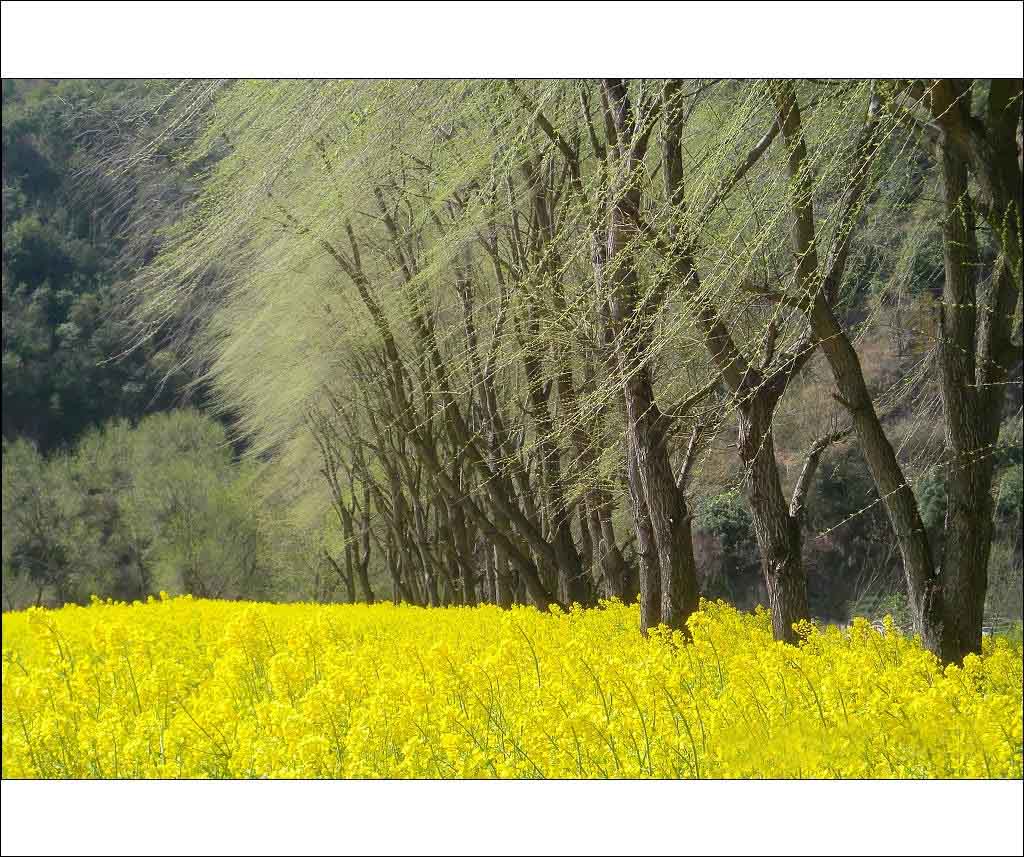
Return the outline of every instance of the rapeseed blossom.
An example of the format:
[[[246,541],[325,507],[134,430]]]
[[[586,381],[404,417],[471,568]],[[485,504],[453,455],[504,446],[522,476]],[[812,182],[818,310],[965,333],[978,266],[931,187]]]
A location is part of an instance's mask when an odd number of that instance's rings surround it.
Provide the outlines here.
[[[775,642],[766,611],[746,615],[723,603],[706,603],[691,620],[692,642],[664,629],[645,639],[638,632],[637,608],[607,601],[600,609],[541,612],[523,606],[505,612],[495,607],[431,609],[391,605],[284,605],[208,601],[162,596],[131,605],[95,600],[91,606],[6,614],[3,621],[3,777],[632,777],[1022,777],[1022,657],[1020,644],[988,639],[983,655],[944,669],[914,638],[858,620],[847,630],[802,626],[799,647]]]

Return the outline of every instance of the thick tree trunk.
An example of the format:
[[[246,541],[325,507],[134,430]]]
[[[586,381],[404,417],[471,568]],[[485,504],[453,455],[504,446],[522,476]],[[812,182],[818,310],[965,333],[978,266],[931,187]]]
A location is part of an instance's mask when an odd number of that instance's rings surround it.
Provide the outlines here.
[[[809,304],[808,314],[813,334],[830,366],[841,402],[851,415],[864,457],[893,527],[901,551],[909,598],[917,627],[928,650],[939,653],[941,647],[943,615],[941,586],[917,503],[875,409],[856,350],[835,316],[830,301],[845,263],[847,242],[841,242],[833,270],[822,276],[818,266],[810,170],[806,169],[807,155],[798,103],[792,85],[785,81],[779,87],[776,100],[779,121],[788,149],[788,171],[792,182],[793,244],[796,257],[796,276],[801,299]],[[852,204],[863,193],[867,162],[849,199]],[[872,150],[867,148],[864,156],[866,162]]]
[[[831,309],[819,294],[811,314],[814,332],[828,361],[842,402],[850,414],[866,462],[894,530],[901,552],[909,599],[917,628],[928,651],[941,654],[943,613],[941,584],[916,499],[878,416],[864,378],[859,358],[849,339],[835,318]]]
[[[618,543],[613,521],[613,514],[616,502],[612,492],[599,483],[589,491],[587,496],[588,520],[595,553],[595,571],[599,573],[607,597],[616,597],[628,604],[636,601],[640,593],[639,573],[637,567],[626,562]],[[617,363],[607,301],[600,301],[596,313],[595,349],[600,369],[587,372],[588,390],[593,390],[593,382],[598,370],[602,372],[604,382],[611,383],[617,374]],[[613,404],[602,399],[596,416],[597,428],[583,429],[580,458],[591,468],[595,483],[601,478],[599,471],[600,445],[598,438],[605,442],[604,422],[614,409]],[[593,234],[591,247],[597,287],[599,293],[608,242]],[[635,460],[627,441],[625,476],[632,496],[632,485],[640,490],[639,477],[635,472]],[[634,515],[639,527],[649,534],[650,522],[645,501],[639,511],[634,498]],[[621,422],[625,414],[625,400],[620,400],[616,416]],[[660,614],[660,580],[653,603]],[[581,425],[587,421],[582,414],[577,418]]]
[[[991,81],[987,115],[982,119],[970,113],[970,80],[938,79],[931,86],[932,111],[936,122],[943,129],[943,143],[968,162],[978,184],[982,200],[985,204],[985,214],[994,238],[1010,268],[1019,281],[1021,274],[1021,232],[1024,215],[1024,187],[1021,180],[1021,164],[1016,146],[1016,131],[1020,123],[1022,86],[1022,79],[1000,78]]]
[[[633,603],[638,598],[639,588],[637,570],[626,562],[622,552],[618,545],[616,534],[613,526],[611,505],[607,505],[601,508],[600,515],[602,534],[602,561],[607,579],[620,581],[621,593],[620,598],[625,603]]]
[[[595,581],[600,581],[605,597],[617,598],[624,603],[630,603],[636,598],[635,585],[630,578],[630,570],[617,543],[611,515],[611,495],[603,489],[592,489],[587,495],[587,523],[593,548],[593,564]]]
[[[606,597],[615,597],[629,604],[628,568],[624,561],[616,540],[612,518],[613,499],[609,491],[601,485],[600,452],[597,437],[602,430],[589,427],[596,417],[581,413],[574,387],[562,384],[560,397],[564,403],[567,417],[572,423],[573,452],[582,478],[588,485],[580,505],[580,527],[586,538],[591,576],[588,582],[593,602],[595,592],[600,591]],[[584,391],[593,392],[593,373],[587,373]],[[597,421],[600,427],[600,414]]]
[[[692,542],[691,521],[683,493],[677,489],[666,445],[665,422],[655,402],[650,367],[649,318],[636,316],[643,309],[630,244],[634,232],[630,212],[639,212],[641,199],[638,175],[646,149],[648,129],[638,129],[625,82],[613,79],[602,83],[617,141],[616,179],[611,184],[606,252],[597,277],[609,276],[611,297],[609,304],[626,407],[628,441],[633,451],[638,486],[647,510],[657,554],[660,577],[660,623],[685,631],[687,618],[700,606]],[[654,581],[644,579],[652,572],[651,563],[641,564],[641,627],[646,630],[651,625],[650,604]],[[636,520],[639,548],[642,528],[639,516]]]
[[[990,421],[980,407],[975,388],[976,286],[978,259],[972,206],[968,193],[968,162],[948,143],[942,151],[945,204],[943,235],[945,277],[941,315],[940,362],[942,372],[941,387],[945,416],[947,453],[947,512],[944,531],[943,594],[946,617],[942,650],[943,660],[956,661],[969,652],[980,652],[991,530],[992,499],[989,490],[992,470],[991,457],[984,448]]]
[[[434,566],[435,561],[430,549],[431,538],[428,523],[428,511],[420,499],[413,497],[414,508],[413,510],[417,536],[417,542],[427,599],[429,606],[441,606],[441,599],[436,570]],[[439,501],[443,503],[443,498],[438,497]]]
[[[470,548],[471,542],[467,529],[465,516],[459,504],[453,504],[450,508],[449,513],[458,553],[458,564],[460,573],[461,593],[461,603],[467,606],[475,606],[477,602],[475,575]]]
[[[658,555],[649,513],[639,472],[635,448],[631,435],[627,441],[627,479],[633,510],[639,570],[639,579],[638,584],[639,594],[641,631],[645,634],[660,623],[661,613],[661,579]]]
[[[493,549],[494,579],[494,602],[503,609],[509,609],[514,602],[516,580],[512,565],[496,544]],[[500,451],[495,437],[491,437],[491,468],[498,473]],[[494,516],[495,526],[502,531],[508,531],[510,526],[507,518],[495,511]]]
[[[543,381],[539,351],[529,348],[524,352],[523,361],[529,387],[532,412],[536,425],[537,439],[536,444],[550,525],[549,539],[554,552],[559,600],[568,605],[574,603],[589,604],[591,594],[587,585],[586,571],[572,536],[569,515],[562,482],[561,449],[555,438],[555,429],[550,410],[548,387]],[[533,299],[527,298],[527,329],[536,342],[539,326]]]
[[[351,601],[355,601],[355,584],[357,580],[365,602],[373,605],[375,598],[368,578],[368,569],[370,554],[368,522],[364,518],[363,531],[357,540],[353,514],[339,498],[336,506],[342,526],[342,532],[346,542],[346,587],[351,580]],[[367,495],[365,502],[369,502]]]
[[[756,395],[754,399],[742,405],[739,414],[739,453],[744,466],[744,485],[750,508],[771,610],[774,638],[792,643],[798,639],[793,629],[794,623],[809,618],[806,577],[802,561],[802,537],[799,520],[791,516],[781,486],[774,448],[771,423],[774,406]]]
[[[759,371],[741,352],[713,302],[701,297],[695,315],[709,355],[737,407],[739,435],[738,449],[744,470],[744,487],[751,513],[770,605],[775,639],[791,642],[796,640],[793,623],[809,617],[806,576],[802,561],[802,540],[799,522],[791,517],[782,489],[773,443],[772,424],[775,410],[787,383],[807,358],[799,354],[791,366],[784,365],[774,371],[768,364]],[[677,81],[669,81],[665,86],[664,171],[666,194],[677,214],[684,215],[686,203],[682,154],[682,132],[683,110]],[[692,239],[669,226],[673,271],[678,286],[691,295],[700,294],[700,281],[692,259]]]
[[[943,234],[945,276],[941,317],[940,360],[947,447],[947,499],[942,580],[945,614],[942,659],[957,663],[970,653],[980,654],[989,558],[993,531],[991,486],[993,473],[993,448],[997,442],[1012,351],[1011,327],[1020,290],[1006,261],[999,262],[992,277],[979,348],[978,273],[980,267],[972,203],[968,193],[968,159],[953,139],[942,140],[945,215]],[[952,99],[942,107],[944,129],[970,124],[966,83],[936,87],[936,108],[944,97]],[[999,123],[985,136],[994,174],[1012,172],[1016,164],[1016,148],[1012,126],[999,135]]]
[[[685,629],[686,620],[698,609],[699,600],[695,563],[693,553],[690,517],[683,494],[677,488],[659,423],[663,421],[652,396],[650,380],[646,367],[642,367],[626,382],[627,427],[636,457],[636,466],[654,537],[660,573],[660,622],[672,628]]]
[[[495,548],[495,603],[504,610],[510,608],[514,602],[515,580],[507,562]]]
[[[342,580],[345,586],[347,603],[352,604],[356,603],[355,564],[354,547],[350,544],[346,544],[345,549],[345,564],[343,570],[325,548],[324,555]]]
[[[376,598],[369,580],[368,569],[368,562],[360,562],[357,566],[358,578],[363,600],[368,604],[374,605]]]

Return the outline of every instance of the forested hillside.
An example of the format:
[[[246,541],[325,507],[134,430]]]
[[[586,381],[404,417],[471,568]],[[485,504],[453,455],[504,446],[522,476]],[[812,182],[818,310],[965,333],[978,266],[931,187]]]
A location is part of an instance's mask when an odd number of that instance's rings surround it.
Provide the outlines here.
[[[163,590],[219,598],[563,606],[611,597],[640,602],[641,628],[682,627],[702,597],[771,608],[776,639],[795,640],[794,622],[890,614],[948,661],[980,648],[982,629],[1021,618],[1021,93],[1019,81],[740,81],[721,80],[5,82],[3,130],[3,609],[108,596],[133,600]]]
[[[169,163],[150,163],[113,183],[105,160],[114,146],[142,134],[159,94],[139,81],[3,81],[3,438],[30,438],[43,451],[69,446],[87,429],[113,417],[136,418],[148,410],[165,408],[175,401],[179,379],[165,378],[174,365],[150,348],[130,350],[131,329],[124,311],[124,283],[155,248],[154,226],[173,220],[184,191]]]

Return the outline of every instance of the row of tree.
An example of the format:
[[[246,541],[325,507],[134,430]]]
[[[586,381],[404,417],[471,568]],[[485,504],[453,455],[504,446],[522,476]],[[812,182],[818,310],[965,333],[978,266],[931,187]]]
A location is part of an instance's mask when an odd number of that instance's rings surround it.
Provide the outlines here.
[[[746,499],[777,639],[793,641],[794,623],[809,616],[806,521],[821,461],[838,443],[856,446],[874,490],[854,512],[884,508],[899,553],[910,614],[927,647],[949,662],[980,649],[997,499],[1015,487],[999,477],[1000,427],[1019,424],[1021,237],[1021,81],[607,81],[367,81],[203,82],[180,94],[167,133],[193,128],[190,162],[203,165],[200,198],[168,236],[164,250],[136,281],[136,315],[148,336],[170,335],[206,377],[257,453],[276,461],[282,492],[327,492],[345,546],[335,562],[350,596],[373,600],[368,571],[374,553],[391,575],[393,597],[420,603],[591,604],[601,595],[640,600],[642,631],[659,624],[683,629],[702,592],[692,526],[724,443],[734,447],[733,483]],[[880,324],[900,326],[896,372],[869,374]],[[945,521],[928,532],[918,489],[938,472],[945,492]]]

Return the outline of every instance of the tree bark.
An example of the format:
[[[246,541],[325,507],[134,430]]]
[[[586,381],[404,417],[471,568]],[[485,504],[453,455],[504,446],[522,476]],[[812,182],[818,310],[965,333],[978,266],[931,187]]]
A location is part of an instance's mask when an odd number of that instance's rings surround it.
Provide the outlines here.
[[[1020,291],[1005,260],[997,263],[989,290],[989,301],[979,343],[978,283],[980,264],[972,204],[968,187],[969,160],[950,134],[950,129],[971,123],[967,82],[946,82],[936,87],[933,103],[943,113],[942,168],[944,184],[944,212],[943,239],[945,275],[940,319],[941,331],[939,357],[947,443],[947,512],[944,531],[943,588],[945,615],[942,656],[945,661],[960,662],[968,653],[980,654],[989,559],[993,530],[993,502],[991,492],[994,447],[997,442],[1012,351],[1011,325]],[[1012,128],[999,135],[999,124],[983,131],[992,169],[997,175],[1012,170],[1016,163],[1016,147]]]
[[[805,364],[808,354],[800,352],[774,369],[767,365],[759,371],[745,358],[713,303],[705,299],[696,307],[695,317],[712,361],[736,403],[738,426],[738,450],[743,466],[744,487],[753,522],[770,605],[775,639],[795,643],[794,623],[809,617],[806,576],[802,560],[802,538],[799,521],[791,518],[782,489],[772,435],[774,413],[789,380]],[[678,101],[679,83],[671,80],[665,86],[664,174],[667,195],[677,216],[684,214],[686,205],[682,151],[682,104]],[[689,294],[700,294],[700,281],[692,259],[692,239],[670,226],[672,266],[677,285]],[[749,166],[755,153],[768,147],[763,140],[744,163]]]
[[[805,168],[807,157],[798,103],[791,82],[779,84],[776,103],[783,136],[789,150],[788,169],[792,182],[791,201],[794,216],[793,233],[797,280],[802,299],[810,305],[809,317],[813,334],[828,362],[838,391],[839,400],[849,412],[872,478],[883,500],[901,550],[909,598],[916,626],[927,649],[938,654],[941,647],[943,614],[941,586],[916,499],[882,426],[866,383],[857,353],[835,316],[829,298],[841,272],[819,279],[815,230],[809,172]]]
[[[617,143],[616,178],[611,184],[604,272],[610,277],[610,308],[626,407],[627,433],[635,461],[637,481],[648,513],[657,553],[660,576],[660,623],[685,632],[687,620],[700,606],[692,543],[691,522],[684,495],[677,488],[667,450],[664,429],[666,422],[655,402],[650,367],[649,318],[636,315],[642,306],[630,243],[633,232],[630,212],[640,211],[641,194],[637,174],[641,168],[649,129],[639,128],[626,84],[617,78],[602,82]],[[652,581],[643,579],[652,572],[651,563],[641,563],[641,599],[643,612],[653,591]],[[650,614],[642,615],[642,628],[650,628]],[[638,546],[641,538],[641,521],[636,519]]]
[[[772,615],[773,634],[776,640],[796,643],[797,636],[793,628],[794,623],[809,618],[806,574],[802,560],[802,534],[799,520],[791,515],[783,492],[775,454],[771,422],[774,414],[774,403],[765,401],[768,397],[756,394],[753,399],[740,406],[738,442],[741,459],[744,465],[744,488],[749,503]]]
[[[639,570],[640,631],[646,635],[650,629],[658,626],[661,618],[661,580],[658,554],[648,508],[640,477],[634,444],[631,436],[627,441],[627,480],[633,511]]]

